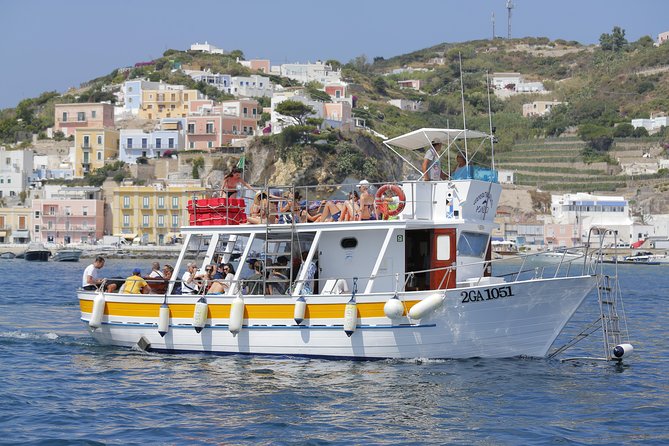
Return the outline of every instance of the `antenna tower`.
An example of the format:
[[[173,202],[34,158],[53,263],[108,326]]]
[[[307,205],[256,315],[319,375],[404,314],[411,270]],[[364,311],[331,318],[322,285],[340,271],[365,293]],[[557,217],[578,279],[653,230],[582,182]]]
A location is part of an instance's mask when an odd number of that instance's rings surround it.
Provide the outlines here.
[[[511,39],[511,24],[512,10],[514,7],[513,1],[511,0],[507,0],[506,4],[506,8],[508,12],[507,24],[508,26],[507,39]]]
[[[495,14],[496,13],[492,12],[492,16],[491,20],[492,24],[492,38],[494,41],[496,37],[495,32]]]

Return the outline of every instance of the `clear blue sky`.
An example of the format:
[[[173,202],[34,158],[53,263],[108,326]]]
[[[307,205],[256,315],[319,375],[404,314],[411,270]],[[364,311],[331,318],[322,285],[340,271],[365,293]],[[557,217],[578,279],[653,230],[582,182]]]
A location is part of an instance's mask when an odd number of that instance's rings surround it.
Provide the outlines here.
[[[63,91],[82,82],[107,74],[116,68],[159,57],[167,49],[187,49],[191,43],[205,41],[227,50],[241,49],[247,58],[270,58],[273,64],[335,59],[345,63],[359,55],[391,57],[445,42],[454,42],[490,38],[492,34],[491,14],[496,14],[496,35],[507,36],[506,0],[413,0],[409,1],[351,0],[320,2],[309,0],[276,0],[192,2],[167,0],[102,1],[90,0],[0,0],[0,108],[13,107],[22,99],[36,96],[45,91]],[[512,37],[547,37],[554,39],[576,40],[584,44],[597,43],[600,35],[617,26],[624,28],[629,42],[648,34],[655,40],[658,33],[669,30],[669,0],[513,0],[515,5],[512,14]]]

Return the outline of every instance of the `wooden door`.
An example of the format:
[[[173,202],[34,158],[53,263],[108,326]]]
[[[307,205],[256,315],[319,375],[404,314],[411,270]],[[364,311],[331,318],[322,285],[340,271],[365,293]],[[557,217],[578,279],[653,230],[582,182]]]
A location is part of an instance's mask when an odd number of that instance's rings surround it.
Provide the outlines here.
[[[456,258],[456,230],[453,228],[446,228],[442,229],[436,229],[432,232],[431,243],[431,250],[430,269],[435,271],[430,272],[430,289],[438,289],[455,288],[456,284],[456,273],[455,269],[450,270],[445,268],[455,264]]]

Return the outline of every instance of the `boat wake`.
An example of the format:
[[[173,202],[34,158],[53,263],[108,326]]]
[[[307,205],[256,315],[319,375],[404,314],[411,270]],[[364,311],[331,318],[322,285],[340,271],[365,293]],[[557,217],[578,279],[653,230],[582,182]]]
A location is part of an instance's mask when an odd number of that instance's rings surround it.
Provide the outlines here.
[[[70,346],[95,346],[98,344],[86,337],[61,336],[56,333],[52,332],[43,333],[39,332],[28,332],[17,330],[11,331],[0,331],[0,343],[4,344],[19,343],[27,342],[37,344],[54,344]]]

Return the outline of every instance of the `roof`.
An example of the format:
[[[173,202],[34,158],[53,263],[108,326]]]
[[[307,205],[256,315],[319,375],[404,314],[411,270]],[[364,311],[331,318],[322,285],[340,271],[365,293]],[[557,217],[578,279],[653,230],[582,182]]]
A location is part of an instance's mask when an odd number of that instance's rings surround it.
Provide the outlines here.
[[[474,138],[488,138],[487,134],[478,131],[459,129],[450,129],[422,128],[400,136],[386,140],[384,144],[411,150],[415,150],[429,146],[432,141],[437,141],[447,144],[457,139]]]

